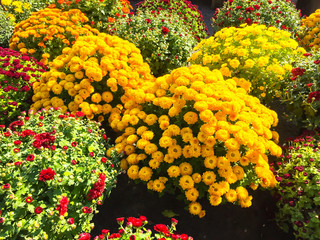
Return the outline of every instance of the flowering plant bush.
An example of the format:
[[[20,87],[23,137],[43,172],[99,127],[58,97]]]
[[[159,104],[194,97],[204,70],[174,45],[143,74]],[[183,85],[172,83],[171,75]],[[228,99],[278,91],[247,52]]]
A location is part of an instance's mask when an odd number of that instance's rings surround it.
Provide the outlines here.
[[[253,23],[258,24],[263,24],[267,26],[273,26],[283,30],[287,30],[292,33],[293,36],[296,36],[299,29],[301,12],[298,11],[293,3],[289,0],[225,0],[222,8],[218,8],[215,13],[212,19],[212,27],[218,31],[226,27],[238,27],[242,24],[245,23],[249,25]]]
[[[160,0],[156,1],[148,0],[144,0],[136,4],[137,11],[150,12],[151,10],[156,11],[166,10],[173,14],[178,14],[182,20],[183,19],[184,23],[192,33],[195,38],[199,41],[206,38],[208,35],[208,30],[205,25],[202,13],[198,10],[198,6],[191,3],[191,1],[187,0],[180,1],[176,0]]]
[[[306,53],[307,58],[298,59],[293,65],[294,67],[291,71],[291,79],[288,78],[284,90],[282,94],[282,99],[287,107],[287,111],[286,116],[295,124],[304,128],[313,129],[320,126],[320,117],[319,113],[320,109],[320,92],[319,88],[320,84],[320,71],[319,67],[320,61],[320,53],[316,51],[312,53]]]
[[[170,227],[163,224],[156,224],[153,228],[155,233],[153,234],[152,230],[146,228],[148,223],[146,216],[141,216],[138,218],[132,217],[128,217],[125,226],[124,225],[125,221],[125,217],[117,218],[117,223],[120,225],[118,233],[110,233],[110,231],[106,229],[102,230],[102,234],[101,234],[93,239],[106,239],[137,240],[141,239],[142,240],[146,239],[151,240],[153,239],[158,240],[174,240],[172,239],[181,240],[192,240],[193,238],[185,234],[179,234],[175,233],[176,229],[176,226],[178,222],[176,219],[172,218]],[[82,233],[84,234],[78,240],[90,240],[90,234],[86,233]]]
[[[13,21],[8,17],[6,17],[6,15],[4,11],[0,7],[0,27],[1,31],[0,40],[0,46],[3,47],[9,47],[9,40],[11,37],[13,32],[14,26]]]
[[[113,26],[119,19],[123,18],[127,18],[129,13],[132,8],[128,0],[86,0],[88,1],[80,0],[50,0],[51,6],[67,11],[73,9],[78,9],[82,12],[88,17],[91,24],[96,28],[101,31],[110,31],[113,27]]]
[[[245,88],[252,95],[258,98],[265,103],[269,103],[275,96],[279,96],[283,86],[285,77],[288,77],[292,68],[291,63],[296,59],[302,56],[305,50],[298,47],[298,43],[294,40],[290,38],[290,33],[276,28],[253,24],[252,26],[243,25],[239,28],[232,27],[223,29],[218,32],[212,37],[201,41],[195,48],[196,52],[190,57],[191,64],[200,64],[208,67],[211,69],[219,69],[225,77],[229,77],[234,78],[238,85]]]
[[[68,110],[73,113],[80,110],[90,119],[95,119],[102,123],[105,116],[109,116],[113,120],[119,117],[122,107],[127,101],[123,96],[125,89],[138,88],[143,81],[148,81],[153,79],[148,64],[144,63],[139,50],[131,43],[118,37],[102,33],[97,36],[92,36],[80,37],[71,48],[66,48],[62,50],[63,54],[54,59],[52,63],[52,67],[50,71],[42,75],[40,82],[33,85],[34,95],[31,99],[35,102],[30,108],[37,110],[42,108],[61,107],[64,112]]]
[[[301,45],[307,49],[310,50],[310,48],[314,48],[315,50],[319,49],[320,45],[319,29],[320,23],[320,9],[317,9],[316,11],[309,16],[303,19],[302,20],[302,26],[300,34],[301,42],[300,40],[300,45]]]
[[[47,67],[25,54],[9,49],[0,48],[0,110],[0,124],[4,124],[12,120],[19,115],[22,110],[28,110],[31,104],[32,90],[32,84],[40,79],[41,74],[47,70]]]
[[[19,1],[15,0],[14,1],[10,0],[1,0],[1,4],[6,15],[6,17],[10,18],[14,23],[15,24],[23,20],[24,20],[30,16],[31,10],[32,8],[29,2],[23,0]]]
[[[320,129],[313,131],[306,131],[299,137],[290,141],[284,146],[286,150],[282,157],[271,164],[279,184],[274,193],[277,200],[278,212],[276,215],[276,220],[280,227],[286,231],[292,228],[296,239],[307,239],[314,240],[320,238],[319,224],[320,194],[320,144]]]
[[[272,173],[269,169],[267,154],[280,156],[282,150],[273,140],[277,141],[278,137],[277,133],[270,130],[271,126],[276,126],[278,121],[277,114],[273,111],[260,104],[258,99],[246,94],[244,89],[236,87],[235,81],[231,79],[224,81],[221,73],[217,70],[211,71],[207,68],[197,65],[192,66],[179,68],[153,82],[148,83],[137,90],[127,91],[129,95],[135,96],[135,103],[131,104],[131,108],[126,109],[121,120],[118,124],[119,130],[124,129],[124,133],[116,139],[115,148],[119,151],[124,151],[126,155],[121,161],[120,167],[127,170],[128,178],[146,183],[148,189],[161,193],[167,192],[180,195],[188,205],[190,213],[202,217],[206,214],[197,199],[208,198],[213,207],[227,202],[236,203],[244,207],[250,207],[252,198],[246,188],[250,186],[255,189],[260,185],[265,188],[274,186],[276,182]]]
[[[10,41],[9,48],[20,51],[23,53],[28,53],[45,64],[52,60],[57,56],[61,54],[62,49],[73,44],[76,39],[82,35],[93,35],[98,33],[98,30],[92,28],[88,25],[83,25],[89,20],[79,9],[74,9],[64,12],[59,9],[54,9],[46,8],[33,13],[32,13],[30,17],[16,25],[15,28],[14,33]]]
[[[8,130],[1,126],[0,135],[0,152],[1,156],[0,169],[0,238],[5,239],[29,238],[38,239],[73,239],[83,231],[89,231],[93,226],[90,222],[96,210],[97,205],[102,204],[104,196],[108,196],[115,184],[115,180],[118,173],[115,166],[118,162],[116,153],[112,153],[110,158],[106,158],[105,153],[109,146],[105,135],[96,122],[81,119],[81,111],[74,115],[50,109],[46,111],[40,111],[33,115],[25,116],[10,124]]]
[[[196,40],[192,35],[190,31],[186,28],[184,24],[175,13],[171,13],[165,10],[161,10],[157,12],[153,11],[149,12],[139,12],[131,17],[131,18],[124,21],[120,21],[115,34],[134,43],[139,48],[144,59],[149,65],[154,76],[160,76],[168,73],[175,68],[186,65],[188,57],[190,57],[192,50],[198,42]]]

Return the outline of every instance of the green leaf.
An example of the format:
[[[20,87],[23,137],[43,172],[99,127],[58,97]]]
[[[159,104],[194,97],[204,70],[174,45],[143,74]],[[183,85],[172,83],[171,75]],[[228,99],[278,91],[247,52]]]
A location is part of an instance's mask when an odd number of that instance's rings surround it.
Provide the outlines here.
[[[176,213],[171,210],[164,210],[163,212],[162,210],[162,215],[166,217],[171,218],[177,216],[178,216],[180,215]]]
[[[31,211],[29,212],[34,213],[34,209],[35,209],[34,205],[30,204],[28,204],[27,207],[28,211]]]

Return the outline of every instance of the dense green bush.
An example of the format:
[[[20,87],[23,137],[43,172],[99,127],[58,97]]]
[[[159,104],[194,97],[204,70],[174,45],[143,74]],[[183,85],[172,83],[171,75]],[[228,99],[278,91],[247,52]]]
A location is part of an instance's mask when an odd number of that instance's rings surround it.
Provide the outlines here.
[[[40,111],[21,118],[11,123],[7,129],[0,126],[0,239],[75,239],[82,231],[89,231],[93,226],[91,222],[94,213],[97,213],[97,205],[101,205],[105,196],[109,195],[111,190],[115,185],[115,180],[118,174],[117,168],[118,156],[113,152],[110,158],[106,158],[106,151],[109,147],[107,137],[96,122],[82,119],[83,113],[78,112],[74,115],[57,111],[53,109]]]

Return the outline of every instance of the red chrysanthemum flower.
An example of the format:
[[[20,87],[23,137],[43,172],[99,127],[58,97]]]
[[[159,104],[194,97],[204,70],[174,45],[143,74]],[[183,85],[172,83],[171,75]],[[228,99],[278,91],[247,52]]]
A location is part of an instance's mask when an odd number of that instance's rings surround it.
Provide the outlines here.
[[[42,170],[41,171],[39,175],[39,180],[42,181],[52,180],[53,179],[55,175],[55,171],[50,168]]]
[[[164,234],[169,232],[168,227],[166,225],[162,224],[158,224],[154,226],[154,230],[158,232],[160,232]]]
[[[311,92],[308,96],[307,102],[310,103],[313,101],[320,101],[320,92],[318,91],[313,91],[315,92]]]
[[[34,199],[30,196],[28,196],[25,201],[28,203],[31,203],[33,200]]]
[[[35,157],[33,154],[29,154],[26,158],[27,161],[33,161]]]
[[[61,216],[65,216],[64,215],[67,211],[67,207],[69,203],[69,201],[67,197],[63,196],[61,200],[60,199],[60,204],[57,204],[57,206],[56,210],[59,211],[59,215]]]
[[[93,189],[90,189],[88,194],[87,197],[89,201],[99,198],[102,194],[104,190],[105,186],[105,181],[106,177],[103,173],[99,173],[99,179],[94,185]]]
[[[38,134],[34,136],[35,141],[33,142],[33,146],[37,148],[42,148],[40,147],[48,148],[50,147],[53,142],[54,144],[55,138],[56,140],[55,136],[52,135],[55,134],[55,131],[52,132],[48,133],[45,132],[45,133]]]
[[[16,145],[20,145],[22,142],[19,140],[15,140],[14,143]]]
[[[293,68],[291,71],[291,74],[294,76],[292,77],[298,76],[302,76],[306,70],[304,69],[302,69],[298,67],[297,68]]]
[[[70,218],[66,221],[70,224],[73,224],[75,222],[74,219],[75,218]]]
[[[77,240],[90,240],[91,236],[89,233],[82,233],[79,235],[79,239]]]
[[[169,29],[166,27],[162,27],[162,33],[165,35],[169,33]]]
[[[39,206],[37,206],[34,211],[35,211],[36,214],[40,214],[43,210],[43,208]]]

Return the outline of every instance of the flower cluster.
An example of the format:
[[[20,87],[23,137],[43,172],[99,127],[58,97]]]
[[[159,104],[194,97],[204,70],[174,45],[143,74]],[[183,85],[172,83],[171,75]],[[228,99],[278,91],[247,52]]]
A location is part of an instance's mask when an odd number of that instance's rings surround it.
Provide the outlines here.
[[[285,116],[296,125],[309,129],[313,129],[320,126],[320,89],[319,91],[320,83],[320,53],[315,51],[315,52],[303,54],[307,57],[300,59],[296,59],[296,61],[293,65],[294,68],[291,71],[290,78],[286,79],[286,83],[282,93],[282,101],[286,104],[287,110]]]
[[[169,75],[157,78],[154,83],[147,83],[137,90],[128,91],[129,95],[135,95],[135,103],[131,104],[131,108],[126,109],[121,120],[117,125],[119,130],[124,130],[123,134],[117,138],[115,148],[119,151],[124,151],[126,157],[121,160],[120,167],[127,170],[129,178],[146,183],[149,189],[160,193],[169,192],[178,192],[185,200],[189,207],[190,213],[202,217],[206,214],[198,200],[207,196],[212,206],[216,206],[226,202],[237,203],[243,207],[250,207],[252,198],[246,188],[250,186],[255,189],[260,185],[265,188],[275,186],[275,180],[268,164],[268,154],[280,156],[282,150],[274,141],[278,141],[278,134],[269,128],[277,125],[278,119],[276,113],[262,105],[257,98],[246,94],[245,90],[236,86],[236,82],[232,79],[224,80],[222,74],[217,70],[211,71],[207,68],[197,65],[186,67],[178,68]]]
[[[175,68],[186,65],[188,57],[190,57],[193,48],[196,46],[197,42],[189,30],[186,28],[184,23],[180,20],[178,15],[165,10],[158,10],[160,11],[142,12],[138,12],[127,20],[119,21],[119,25],[116,26],[115,34],[134,43],[139,48],[144,59],[149,65],[153,74],[157,77],[168,73]]]
[[[290,33],[276,28],[253,24],[249,26],[245,24],[238,28],[232,27],[223,29],[218,32],[212,37],[201,41],[195,48],[196,52],[192,54],[189,61],[193,64],[200,64],[211,69],[219,69],[225,77],[232,78],[236,81],[239,86],[244,87],[247,91],[251,90],[250,94],[258,98],[265,103],[269,103],[275,96],[279,97],[284,83],[284,79],[288,77],[292,68],[291,63],[299,57],[303,57],[304,49],[299,47],[297,42],[290,38]],[[250,82],[249,84],[244,79]]]
[[[89,231],[94,226],[90,223],[98,205],[101,205],[104,199],[115,185],[115,180],[118,174],[118,156],[114,151],[108,159],[105,154],[109,146],[104,131],[100,130],[98,123],[82,119],[84,113],[78,112],[74,115],[51,109],[37,112],[28,116],[24,115],[18,120],[10,124],[6,130],[1,124],[0,129],[0,152],[1,156],[0,169],[0,228],[1,236],[5,239],[14,239],[18,236],[27,239],[31,238],[36,239],[72,239],[83,231]],[[91,193],[90,189],[97,189],[100,193],[91,199],[86,196]],[[34,146],[36,141],[41,142],[41,146]],[[100,184],[103,177],[103,186]],[[98,184],[101,188],[97,188]]]
[[[306,131],[300,136],[290,141],[284,146],[285,150],[283,156],[270,164],[279,183],[279,187],[275,188],[274,195],[277,201],[278,211],[276,215],[277,222],[282,229],[288,231],[292,228],[296,239],[306,239],[315,240],[320,238],[319,226],[320,190],[320,161],[320,129],[313,131]]]
[[[32,7],[29,2],[22,0],[21,1],[17,0],[1,0],[1,4],[4,8],[6,15],[6,17],[10,18],[11,21],[15,23],[14,24],[21,22],[23,20],[24,20],[29,17],[32,10],[33,10]]]
[[[32,86],[34,82],[39,81],[41,74],[47,70],[47,67],[42,64],[35,59],[19,52],[5,48],[0,48],[0,124],[7,124],[17,116],[19,115],[22,110],[28,110],[31,104],[32,90]]]
[[[208,35],[208,30],[205,25],[202,13],[198,10],[198,6],[191,3],[191,1],[187,0],[179,1],[181,0],[162,0],[156,1],[148,0],[144,0],[136,4],[137,11],[150,12],[151,10],[156,11],[166,10],[173,14],[178,14],[179,16],[187,27],[189,31],[191,31],[193,36],[199,41],[206,38]]]
[[[176,219],[172,218],[170,227],[166,225],[162,224],[157,224],[153,226],[154,234],[151,229],[148,229],[147,226],[148,222],[146,216],[140,216],[139,218],[133,217],[129,217],[126,219],[124,217],[116,218],[117,222],[120,226],[118,232],[114,233],[110,233],[110,230],[106,229],[103,229],[101,234],[93,239],[107,239],[130,240],[136,240],[140,239],[159,240],[192,240],[194,239],[186,234],[179,234],[175,233],[176,229],[176,226],[178,222]],[[90,240],[90,233],[82,233],[78,240]],[[126,220],[126,224],[124,224],[125,220]]]
[[[28,53],[45,64],[52,60],[57,56],[61,54],[62,49],[73,44],[78,37],[84,35],[91,35],[98,34],[98,30],[92,28],[88,25],[83,25],[89,20],[79,9],[73,9],[65,12],[58,9],[45,8],[36,12],[33,12],[29,18],[17,24],[10,42],[9,47],[12,49],[17,50],[23,53]]]
[[[80,0],[49,0],[51,7],[55,7],[67,11],[73,9],[78,9],[82,12],[89,18],[90,24],[99,30],[104,32],[112,29],[114,24],[120,19],[127,18],[129,13],[132,8],[128,0],[86,0],[88,1]]]
[[[293,3],[289,0],[228,0],[224,2],[223,8],[217,9],[212,19],[213,23],[212,25],[214,29],[218,31],[226,27],[239,27],[240,25],[245,23],[249,25],[253,23],[258,24],[262,24],[268,26],[273,26],[279,29],[284,30],[291,32],[293,36],[296,36],[299,28],[301,12],[298,11]]]
[[[68,110],[73,113],[80,110],[90,119],[94,118],[100,122],[104,120],[105,116],[109,116],[113,120],[118,117],[121,112],[121,106],[127,102],[126,98],[122,97],[126,88],[133,89],[138,88],[143,81],[150,81],[154,78],[150,73],[150,69],[147,63],[144,63],[139,50],[133,44],[118,37],[102,33],[97,36],[90,36],[80,37],[71,48],[63,48],[63,54],[52,60],[51,70],[43,74],[39,83],[33,84],[34,95],[32,99],[34,102],[30,108],[37,110],[42,108],[59,107],[64,111]]]
[[[320,45],[320,39],[319,34],[320,28],[320,9],[317,9],[316,11],[309,16],[303,19],[302,18],[301,24],[302,22],[302,28],[300,34],[301,41],[299,43],[307,49],[314,48],[315,50],[319,49]]]

